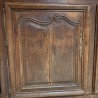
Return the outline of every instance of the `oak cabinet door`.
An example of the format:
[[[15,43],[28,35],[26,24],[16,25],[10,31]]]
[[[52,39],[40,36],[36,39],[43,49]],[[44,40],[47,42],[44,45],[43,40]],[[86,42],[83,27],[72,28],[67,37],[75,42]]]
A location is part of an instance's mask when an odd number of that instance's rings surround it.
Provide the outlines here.
[[[89,5],[75,5],[53,4],[44,4],[12,3],[6,3],[6,27],[8,43],[9,65],[10,74],[11,98],[25,98],[55,96],[65,96],[80,95],[85,94],[90,92],[91,88],[92,77],[90,73],[92,72],[91,65],[90,66],[88,62],[89,60],[89,53],[90,49],[89,46],[91,45],[90,40],[90,33],[92,33],[90,29],[92,28],[90,24],[91,22],[91,6]]]

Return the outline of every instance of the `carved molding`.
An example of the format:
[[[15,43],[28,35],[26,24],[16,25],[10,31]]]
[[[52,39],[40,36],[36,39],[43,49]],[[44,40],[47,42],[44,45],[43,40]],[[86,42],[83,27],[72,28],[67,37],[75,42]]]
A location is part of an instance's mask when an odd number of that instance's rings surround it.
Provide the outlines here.
[[[50,25],[54,22],[58,22],[59,20],[63,20],[70,24],[71,25],[76,26],[80,23],[78,22],[74,22],[65,17],[66,16],[57,15],[53,14],[55,15],[50,15],[49,19],[50,18],[48,21],[40,21],[34,18],[29,17],[25,18],[23,18],[20,20],[19,21],[19,28],[21,28],[21,27],[25,22],[29,21],[34,23],[38,25],[45,26]]]

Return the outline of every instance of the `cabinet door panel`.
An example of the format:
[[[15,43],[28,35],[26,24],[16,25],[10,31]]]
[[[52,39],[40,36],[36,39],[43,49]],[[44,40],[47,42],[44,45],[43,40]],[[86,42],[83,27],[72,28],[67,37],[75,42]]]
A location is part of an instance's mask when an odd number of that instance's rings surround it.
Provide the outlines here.
[[[6,13],[7,11],[6,18],[6,26],[9,50],[10,75],[11,89],[11,94],[12,98],[15,97],[21,98],[28,97],[26,98],[35,97],[60,96],[77,95],[81,95],[89,91],[86,89],[89,87],[86,85],[88,81],[88,73],[87,73],[90,66],[88,66],[88,61],[89,39],[89,23],[88,19],[90,18],[90,6],[88,5],[71,5],[47,4],[32,4],[12,3],[7,3],[6,6]],[[91,77],[91,75],[89,79],[90,81]]]
[[[17,52],[21,52],[20,58],[18,58],[18,60],[22,59],[21,60],[22,65],[21,65],[23,72],[23,77],[25,78],[24,81],[31,84],[33,83],[37,83],[48,82],[49,80],[49,45],[48,47],[49,39],[49,34],[48,29],[44,28],[45,27],[36,26],[35,24],[29,23],[29,24],[27,23],[26,25],[21,27],[19,32],[20,34],[19,36],[15,36],[17,37],[15,42],[17,42],[17,45],[15,51],[16,49],[16,55],[17,57]],[[20,42],[20,47],[18,47],[18,46]],[[16,58],[16,62],[17,64],[17,60]],[[34,28],[33,26],[34,24]],[[20,49],[17,49],[18,48]],[[17,51],[18,50],[20,51]]]

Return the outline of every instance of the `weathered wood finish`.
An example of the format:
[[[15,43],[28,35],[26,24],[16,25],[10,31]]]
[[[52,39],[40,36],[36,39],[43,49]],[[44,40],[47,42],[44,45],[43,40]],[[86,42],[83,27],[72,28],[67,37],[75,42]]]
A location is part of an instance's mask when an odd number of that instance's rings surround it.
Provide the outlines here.
[[[10,71],[11,97],[23,98],[38,97],[60,96],[79,95],[87,94],[92,92],[92,83],[93,79],[92,76],[93,68],[92,63],[93,65],[93,59],[92,54],[93,56],[93,52],[94,27],[95,21],[94,23],[95,11],[95,6],[91,5],[75,5],[53,4],[41,4],[19,3],[6,3],[6,27],[8,44],[9,64]]]
[[[3,13],[4,15],[3,10],[3,5],[4,3],[3,2],[5,1],[1,0],[0,1],[0,87],[1,89],[0,98],[7,98],[9,96],[8,87],[9,86],[8,79],[8,67],[6,66],[7,62],[6,63],[8,56],[7,55],[8,51],[7,53],[7,48],[5,44],[6,40],[6,36],[4,30],[5,32],[4,27],[4,23],[3,18],[4,20]]]
[[[48,3],[53,4],[58,4],[56,3],[61,4],[97,4],[98,2],[97,0],[54,0],[56,1],[52,0],[5,0],[5,2],[24,2],[22,3],[26,2],[29,3],[27,2],[34,3],[45,3],[50,4]]]
[[[94,71],[95,85],[95,92],[98,93],[98,8],[97,6],[96,19],[96,27],[95,40],[95,49],[94,56],[95,54],[94,61]]]
[[[97,32],[98,32],[97,28],[98,9],[96,13],[96,7],[98,4],[98,0],[0,0],[0,64],[1,82],[2,94],[2,98],[10,98],[10,90],[12,98],[16,93],[16,96],[21,98],[25,97],[28,98],[36,96],[36,97],[51,96],[53,97],[47,97],[49,98],[98,98],[98,62],[98,51],[97,53],[98,48],[97,46],[98,38]],[[47,22],[50,18],[49,14],[50,15],[52,12],[52,15],[59,15],[63,16],[67,18],[73,22],[78,22],[78,20],[81,20],[82,24],[80,25],[82,26],[85,33],[84,37],[85,35],[88,30],[87,35],[89,39],[89,43],[87,43],[87,47],[83,43],[84,49],[88,48],[87,51],[83,51],[83,58],[86,59],[82,61],[82,68],[79,67],[81,67],[79,63],[80,62],[79,55],[77,55],[73,58],[74,55],[81,52],[75,52],[73,46],[74,48],[75,44],[71,41],[74,41],[74,37],[73,30],[75,30],[74,26],[69,24],[65,20],[61,19],[60,20],[56,22],[57,21],[52,22],[51,24],[47,26],[42,27],[44,26],[37,25],[31,21],[27,21],[22,24],[18,32],[18,25],[17,21],[21,22],[21,19],[29,17],[31,18],[38,19],[36,20],[43,22]],[[10,26],[14,26],[11,32],[14,35],[11,40],[13,40],[13,45],[9,44],[11,47],[11,49],[15,51],[14,53],[9,55],[12,55],[15,59],[15,61],[10,64],[11,68],[16,67],[15,70],[16,71],[10,70],[10,76],[9,76],[9,71],[8,73],[9,67],[6,66],[8,62],[6,60],[10,58],[7,55],[7,48],[5,44],[6,40],[6,33],[10,32],[11,28]],[[8,8],[8,12],[4,12],[5,2],[11,2],[11,7],[10,7],[10,3]],[[8,22],[3,20],[5,16],[4,17],[4,13],[6,13],[8,17],[9,16],[10,16]],[[8,27],[9,30],[5,30],[4,23],[7,22]],[[84,16],[82,13],[81,8],[81,4],[83,6],[84,12]],[[78,39],[79,40],[78,45],[75,45],[78,47],[79,51],[81,48],[79,48],[79,43],[82,41]],[[79,38],[81,32],[75,32],[79,35],[76,36]],[[75,58],[77,58],[78,64],[75,64]],[[95,12],[96,14],[96,29],[95,26]],[[22,88],[22,93],[18,93],[15,91],[20,91]],[[47,4],[51,5],[48,10],[47,5]],[[66,9],[62,7],[62,5],[67,6]],[[57,90],[58,88],[58,92],[54,94],[54,91]],[[9,13],[11,12],[13,13],[11,15],[7,14]],[[67,33],[66,28],[67,27],[69,33]],[[80,30],[81,29],[77,28],[76,31]],[[83,37],[83,38],[84,43],[86,43]],[[46,9],[47,7],[47,11],[43,11]],[[65,31],[61,33],[58,33],[62,31]],[[33,42],[36,45],[32,45]],[[32,52],[33,49],[36,52]],[[24,68],[21,71],[20,68]],[[44,92],[42,93],[41,91],[45,91],[45,94]],[[27,92],[31,92],[28,95]],[[19,41],[20,43],[21,46],[19,46]],[[86,22],[88,24],[85,26]],[[61,35],[59,34],[63,35],[65,36],[59,36]],[[73,52],[75,54],[72,56]],[[62,64],[63,68],[60,66]],[[13,77],[11,79],[8,77]],[[21,56],[23,59],[20,59]],[[21,60],[21,64],[20,65],[20,60]],[[12,63],[13,63],[14,66],[12,66]],[[50,29],[51,27],[51,31],[50,33]],[[52,38],[50,41],[50,37]],[[87,56],[88,54],[88,58],[86,58]],[[34,58],[32,61],[32,57]],[[40,63],[38,62],[36,61],[40,61]],[[37,72],[37,71],[41,73],[37,73]],[[10,85],[11,83],[11,87],[10,89]],[[22,36],[18,35],[21,34]],[[58,56],[56,55],[61,54]],[[37,66],[33,65],[36,64]],[[23,88],[21,86],[22,84]],[[52,6],[55,5],[57,6]],[[67,9],[68,11],[65,10]],[[68,10],[70,9],[71,11]],[[40,15],[38,14],[41,13]],[[83,23],[84,20],[84,25]],[[79,23],[78,26],[79,28]],[[38,32],[37,34],[35,33]],[[53,34],[51,33],[54,32]],[[26,47],[28,48],[23,48]],[[21,50],[23,49],[24,51]],[[67,52],[70,51],[72,52]],[[31,55],[34,54],[33,56]],[[42,55],[44,56],[39,56]],[[38,65],[40,64],[41,66]],[[58,83],[53,83],[56,82]]]

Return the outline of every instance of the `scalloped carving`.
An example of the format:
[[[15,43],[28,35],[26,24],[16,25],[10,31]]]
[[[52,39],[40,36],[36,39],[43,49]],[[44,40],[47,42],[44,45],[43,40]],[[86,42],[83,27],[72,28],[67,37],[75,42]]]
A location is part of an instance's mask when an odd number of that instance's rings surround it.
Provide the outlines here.
[[[34,23],[38,25],[45,26],[50,25],[54,22],[58,22],[59,20],[63,20],[70,24],[71,25],[76,26],[80,23],[78,22],[74,22],[70,20],[64,16],[58,15],[50,15],[49,19],[50,18],[48,21],[40,21],[34,18],[29,17],[25,18],[22,18],[20,22],[19,23],[19,28],[21,28],[21,27],[25,22],[29,21]]]

